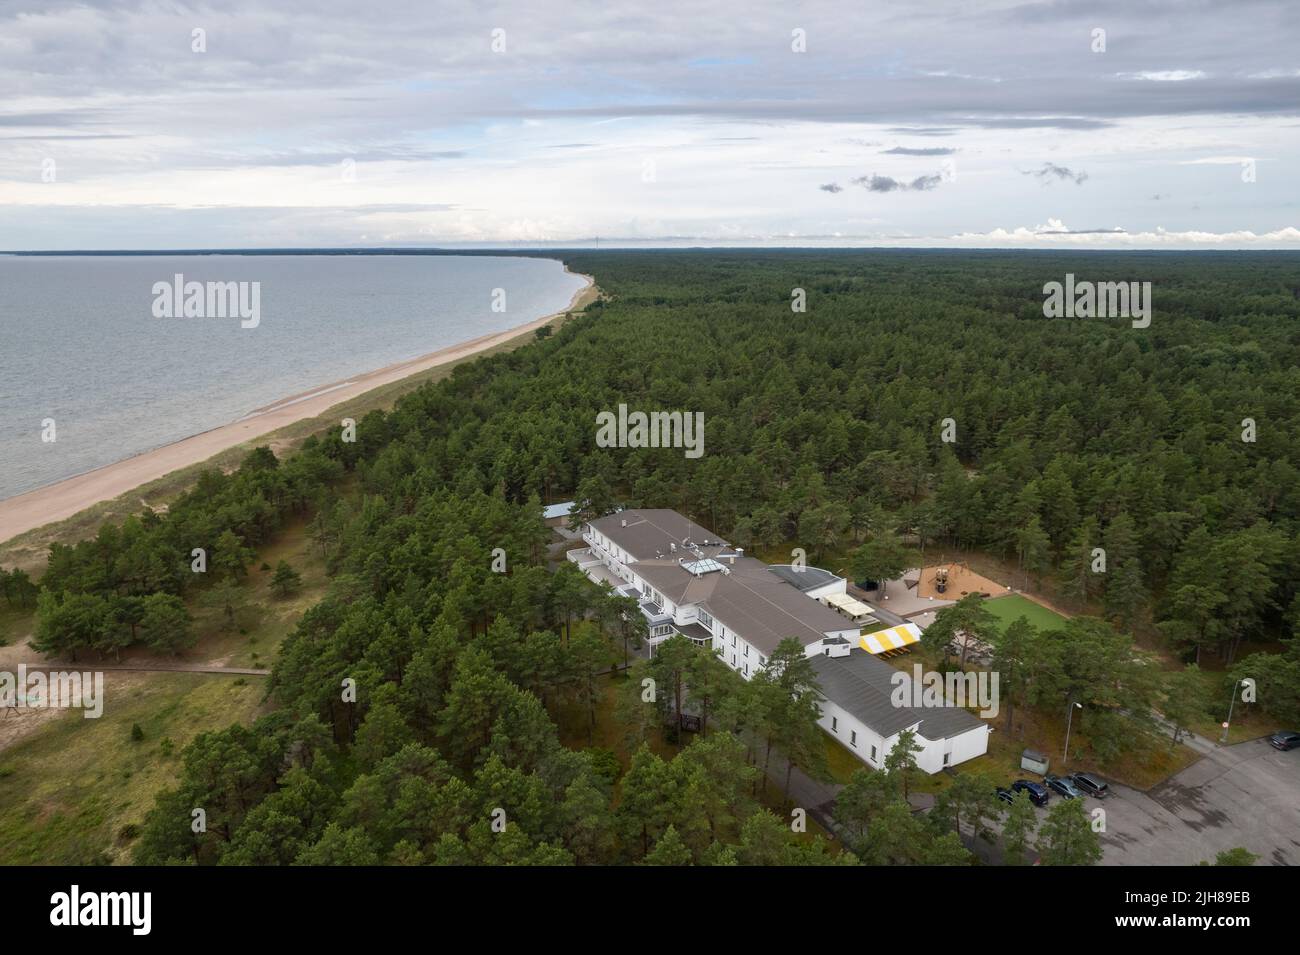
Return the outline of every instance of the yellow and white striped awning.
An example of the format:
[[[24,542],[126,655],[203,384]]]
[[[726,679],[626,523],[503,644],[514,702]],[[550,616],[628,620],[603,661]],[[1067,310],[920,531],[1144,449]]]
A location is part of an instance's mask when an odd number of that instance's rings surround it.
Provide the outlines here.
[[[915,624],[908,623],[860,636],[860,644],[861,648],[873,654],[878,654],[891,650],[898,649],[919,641],[920,637],[920,630]]]

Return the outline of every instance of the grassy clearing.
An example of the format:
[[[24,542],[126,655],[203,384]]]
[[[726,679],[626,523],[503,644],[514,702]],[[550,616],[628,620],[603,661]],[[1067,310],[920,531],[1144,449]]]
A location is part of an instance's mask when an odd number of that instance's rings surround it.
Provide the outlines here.
[[[1005,716],[994,720],[987,754],[958,766],[957,771],[981,773],[997,784],[1005,785],[1018,778],[1035,778],[1029,772],[1020,768],[1021,754],[1026,747],[1046,753],[1051,759],[1050,771],[1060,774],[1078,771],[1094,771],[1105,777],[1142,790],[1148,789],[1196,761],[1199,754],[1182,744],[1172,747],[1169,739],[1135,731],[1132,749],[1110,762],[1100,762],[1092,752],[1087,733],[1087,715],[1076,716],[1071,728],[1069,760],[1063,759],[1067,715],[1062,706],[1059,714],[1017,710],[1014,715],[1016,731],[1007,733]]]
[[[32,630],[35,613],[34,609],[15,609],[9,608],[6,603],[0,602],[0,647],[5,646],[13,647],[19,645]]]
[[[78,710],[56,717],[0,753],[0,864],[88,864],[128,862],[131,839],[123,827],[140,824],[159,790],[173,784],[180,772],[180,751],[200,732],[222,729],[235,722],[249,723],[270,709],[264,698],[267,678],[183,673],[106,673],[103,717],[88,721]],[[285,528],[274,545],[260,553],[244,586],[257,610],[256,621],[243,632],[222,629],[217,611],[191,604],[200,641],[180,660],[236,667],[269,668],[280,645],[304,610],[322,598],[327,584],[324,565],[300,523]],[[280,599],[270,592],[271,570],[261,570],[263,562],[272,567],[283,558],[302,574],[303,588],[289,598]],[[138,723],[145,739],[133,742],[130,732]]]
[[[199,732],[224,727],[235,721],[249,722],[263,711],[265,677],[242,678],[196,674],[111,674],[106,675],[106,707],[100,720],[84,719],[78,710],[59,717],[0,755],[0,862],[7,864],[100,864],[126,861],[131,847],[123,827],[141,823],[157,792],[175,782],[180,770],[180,749]],[[145,739],[133,742],[130,731],[138,723]]]
[[[982,606],[1004,627],[1022,616],[1028,618],[1029,622],[1041,632],[1060,628],[1067,621],[1065,617],[1018,594],[1007,594],[982,601]]]

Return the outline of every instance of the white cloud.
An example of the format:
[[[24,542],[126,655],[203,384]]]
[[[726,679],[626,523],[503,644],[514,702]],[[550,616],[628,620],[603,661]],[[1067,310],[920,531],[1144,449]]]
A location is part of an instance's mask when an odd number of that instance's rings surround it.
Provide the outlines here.
[[[1166,70],[1162,71],[1145,71],[1115,74],[1120,78],[1145,81],[1160,82],[1180,82],[1206,78],[1209,74],[1200,70]]]

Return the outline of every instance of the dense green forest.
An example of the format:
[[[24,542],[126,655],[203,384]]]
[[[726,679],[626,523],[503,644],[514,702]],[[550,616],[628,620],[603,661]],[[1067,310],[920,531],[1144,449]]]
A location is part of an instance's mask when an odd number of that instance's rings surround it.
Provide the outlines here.
[[[1016,706],[1078,692],[1112,708],[1097,728],[1117,748],[1168,688],[1134,651],[1133,635],[1174,662],[1215,662],[1258,681],[1260,705],[1280,719],[1300,720],[1300,536],[1300,257],[1282,254],[1071,254],[844,251],[566,253],[570,268],[594,275],[605,297],[547,339],[466,366],[360,421],[353,444],[334,431],[281,462],[263,448],[232,475],[209,474],[165,514],[148,513],[74,547],[54,547],[38,596],[16,575],[3,591],[11,601],[38,600],[38,649],[110,653],[139,642],[173,653],[185,647],[184,594],[235,604],[243,569],[289,515],[305,514],[334,575],[330,596],[306,614],[277,659],[269,693],[279,710],[253,727],[200,736],[185,752],[183,776],[146,819],[136,856],[140,862],[263,863],[968,863],[949,819],[994,816],[987,792],[952,786],[938,812],[919,820],[907,811],[908,753],[887,773],[860,773],[839,800],[840,852],[791,832],[758,783],[776,752],[816,774],[815,683],[789,647],[785,665],[744,684],[710,656],[676,644],[633,670],[616,712],[636,750],[626,769],[605,750],[563,747],[550,709],[558,700],[594,708],[595,680],[631,639],[626,606],[596,591],[568,565],[548,571],[540,502],[575,498],[587,518],[621,505],[677,508],[742,546],[802,545],[811,555],[865,540],[974,549],[1014,557],[1027,574],[1052,574],[1085,615],[1054,635],[1012,627],[997,650]],[[1144,330],[1123,319],[1045,319],[1042,286],[1069,273],[1099,281],[1152,281],[1155,317]],[[705,455],[694,461],[677,449],[597,448],[595,416],[618,407],[704,412]],[[669,757],[649,745],[681,697],[670,692],[638,707],[643,675],[708,707],[706,732]],[[1080,821],[1065,802],[1052,820],[1064,843]],[[210,572],[190,574],[193,548],[204,548]],[[491,572],[494,548],[506,551],[508,574]],[[206,832],[192,831],[193,809],[205,809]],[[791,310],[794,289],[806,293],[806,312]]]

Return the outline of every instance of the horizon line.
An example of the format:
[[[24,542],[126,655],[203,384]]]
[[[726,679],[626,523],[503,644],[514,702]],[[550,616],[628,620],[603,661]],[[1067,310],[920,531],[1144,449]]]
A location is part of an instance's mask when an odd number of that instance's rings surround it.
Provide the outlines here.
[[[937,246],[774,245],[565,245],[543,246],[514,245],[494,246],[282,246],[256,247],[226,246],[211,247],[141,248],[30,249],[0,250],[0,256],[91,256],[198,255],[263,255],[284,254],[313,255],[346,254],[435,254],[544,253],[618,251],[676,252],[695,251],[730,251],[767,252],[790,251],[825,252],[950,252],[973,253],[1098,254],[1198,254],[1285,253],[1300,254],[1300,248],[1277,247],[1261,248],[1248,246],[1228,248],[1091,248],[1083,247],[1049,248],[1026,246]]]

